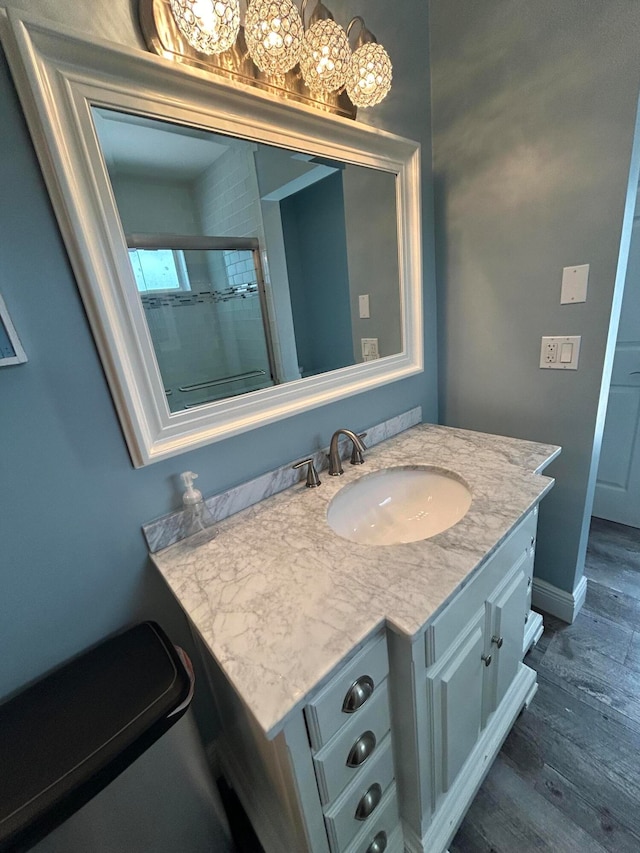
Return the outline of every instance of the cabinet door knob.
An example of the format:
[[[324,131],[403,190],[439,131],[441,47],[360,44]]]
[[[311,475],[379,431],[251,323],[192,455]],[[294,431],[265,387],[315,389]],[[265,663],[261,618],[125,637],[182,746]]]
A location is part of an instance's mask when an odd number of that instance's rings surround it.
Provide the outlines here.
[[[374,733],[369,730],[359,736],[352,746],[346,761],[347,766],[354,768],[359,766],[365,762],[374,750],[376,745],[376,738]]]
[[[504,642],[503,637],[495,635],[491,637],[491,642],[496,645],[498,649],[502,648]]]
[[[377,833],[372,842],[366,850],[365,853],[383,853],[387,848],[387,835],[385,831],[381,831]]]
[[[483,654],[482,653],[481,658],[484,662],[486,667],[490,666],[490,665],[492,661],[492,655],[490,654]]]
[[[350,687],[346,694],[343,702],[342,711],[348,714],[354,713],[357,710],[370,698],[374,690],[374,683],[371,677],[367,675],[363,675],[358,678]]]
[[[535,537],[532,536],[530,540],[530,543],[531,547],[534,547],[535,543]]]
[[[379,783],[373,783],[362,797],[358,804],[355,814],[355,819],[361,821],[366,820],[378,805],[382,797],[382,789]]]

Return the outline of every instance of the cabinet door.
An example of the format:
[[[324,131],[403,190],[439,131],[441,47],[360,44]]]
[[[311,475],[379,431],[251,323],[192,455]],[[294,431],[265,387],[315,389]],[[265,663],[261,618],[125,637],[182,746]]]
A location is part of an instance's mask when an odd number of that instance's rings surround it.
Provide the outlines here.
[[[525,623],[524,615],[527,609],[527,576],[528,555],[525,553],[487,602],[490,633],[487,639],[487,653],[492,655],[492,663],[487,672],[489,698],[487,710],[489,714],[496,709],[506,694],[517,673],[522,657],[522,651]]]
[[[441,732],[441,744],[435,743],[435,754],[440,756],[440,780],[436,780],[436,788],[444,792],[448,790],[477,741],[480,732],[482,719],[483,676],[484,626],[485,614],[483,609],[476,616],[445,657],[427,672],[427,688],[431,693],[434,716],[434,732]]]

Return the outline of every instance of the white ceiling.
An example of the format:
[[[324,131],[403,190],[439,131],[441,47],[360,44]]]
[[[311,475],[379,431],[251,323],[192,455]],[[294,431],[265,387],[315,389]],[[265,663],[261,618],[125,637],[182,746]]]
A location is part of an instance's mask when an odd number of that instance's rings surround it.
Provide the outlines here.
[[[193,180],[203,172],[235,142],[209,132],[156,120],[94,107],[93,115],[101,147],[110,172],[119,174],[154,175],[162,174],[164,178],[179,180]]]

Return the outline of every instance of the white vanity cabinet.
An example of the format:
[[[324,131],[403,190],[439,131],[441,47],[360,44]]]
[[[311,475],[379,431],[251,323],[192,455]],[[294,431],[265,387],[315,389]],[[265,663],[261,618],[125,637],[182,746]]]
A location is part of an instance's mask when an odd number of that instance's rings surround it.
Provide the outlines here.
[[[529,606],[529,593],[538,510],[531,511],[469,582],[427,626],[425,632],[412,641],[390,632],[389,636],[392,712],[400,808],[407,851],[441,853],[445,850],[484,776],[521,708],[530,701],[536,689],[536,673],[522,663],[524,635]]]
[[[530,588],[538,509],[532,510],[441,610],[413,638],[382,629],[352,653],[336,673],[288,717],[279,735],[268,741],[217,668],[211,677],[223,720],[220,751],[224,773],[236,789],[267,853],[443,853],[520,710],[536,692],[536,673],[522,663],[525,628],[529,620]]]

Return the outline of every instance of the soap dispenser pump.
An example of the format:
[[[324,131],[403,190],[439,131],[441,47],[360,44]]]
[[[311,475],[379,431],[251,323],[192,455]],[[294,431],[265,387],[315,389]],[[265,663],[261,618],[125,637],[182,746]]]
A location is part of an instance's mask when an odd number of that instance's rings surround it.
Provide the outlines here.
[[[183,505],[183,538],[199,534],[199,538],[209,539],[214,537],[217,532],[213,526],[214,520],[205,503],[201,492],[193,486],[193,482],[198,476],[195,472],[187,471],[180,474],[185,490],[182,497]]]

